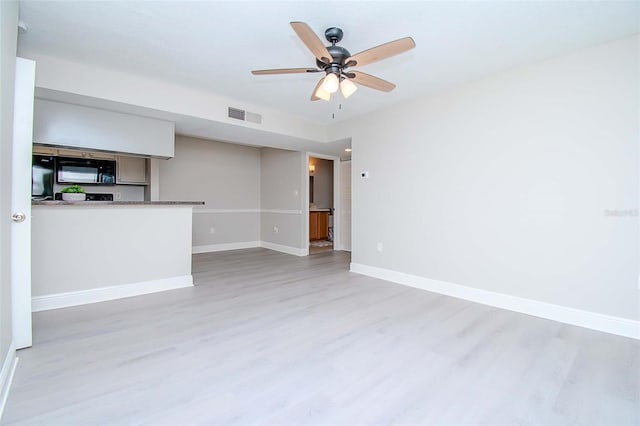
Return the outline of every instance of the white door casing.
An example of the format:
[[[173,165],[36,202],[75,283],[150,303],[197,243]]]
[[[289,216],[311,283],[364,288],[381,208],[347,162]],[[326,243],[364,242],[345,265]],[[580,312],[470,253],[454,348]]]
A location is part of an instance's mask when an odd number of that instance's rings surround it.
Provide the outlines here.
[[[351,160],[346,161],[341,161],[340,165],[341,167],[341,231],[342,229],[341,246],[342,250],[351,252],[351,181],[352,177],[351,168]]]
[[[32,178],[31,174],[34,96],[35,78],[35,61],[17,58],[16,63],[12,168],[12,212],[11,251],[12,321],[14,342],[17,349],[28,347],[32,345],[31,297],[31,192]]]
[[[305,156],[305,164],[303,172],[305,182],[303,187],[306,188],[306,203],[304,207],[303,213],[307,219],[302,222],[307,224],[303,231],[303,235],[306,240],[307,247],[309,247],[309,231],[308,227],[309,217],[309,186],[308,171],[309,157],[324,159],[333,161],[333,182],[334,192],[333,196],[334,214],[333,219],[334,223],[333,228],[334,233],[333,238],[333,250],[343,250],[341,246],[341,237],[342,233],[341,222],[341,214],[342,210],[341,203],[341,175],[340,158],[336,156],[307,152]]]

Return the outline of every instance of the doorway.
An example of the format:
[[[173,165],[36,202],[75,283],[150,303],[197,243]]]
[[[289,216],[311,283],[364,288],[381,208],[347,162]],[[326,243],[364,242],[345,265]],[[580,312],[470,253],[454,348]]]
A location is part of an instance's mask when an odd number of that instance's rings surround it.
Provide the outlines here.
[[[310,255],[334,250],[335,228],[334,181],[334,160],[312,156],[309,156],[308,167],[309,177],[309,253]]]

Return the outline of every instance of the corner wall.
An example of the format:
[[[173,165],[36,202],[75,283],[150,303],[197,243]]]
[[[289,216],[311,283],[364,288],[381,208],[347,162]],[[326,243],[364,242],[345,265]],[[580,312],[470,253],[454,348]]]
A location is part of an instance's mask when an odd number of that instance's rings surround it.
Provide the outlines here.
[[[308,220],[303,215],[306,199],[306,187],[305,183],[308,179],[308,171],[305,154],[301,152],[269,148],[261,148],[261,180],[260,184],[261,192],[261,238],[263,247],[269,248],[297,255],[308,255],[308,241],[306,241],[306,228]]]
[[[160,200],[205,201],[205,206],[193,208],[193,249],[194,253],[258,246],[260,239],[260,186],[261,154],[259,148],[218,142],[176,135],[175,158],[159,161],[159,186]]]
[[[353,268],[372,275],[386,274],[391,280],[427,284],[459,285],[470,292],[485,292],[538,302],[633,326],[640,318],[638,279],[639,137],[639,40],[638,35],[582,50],[378,112],[349,124],[353,132]],[[360,171],[370,171],[369,179],[359,178]]]

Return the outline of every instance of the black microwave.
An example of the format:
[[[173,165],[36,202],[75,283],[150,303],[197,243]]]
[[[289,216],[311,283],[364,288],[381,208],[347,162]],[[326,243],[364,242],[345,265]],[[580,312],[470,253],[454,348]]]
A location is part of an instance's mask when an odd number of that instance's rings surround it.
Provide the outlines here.
[[[116,161],[108,160],[58,157],[56,163],[56,179],[57,183],[66,184],[104,184],[111,185],[115,184],[116,170]]]

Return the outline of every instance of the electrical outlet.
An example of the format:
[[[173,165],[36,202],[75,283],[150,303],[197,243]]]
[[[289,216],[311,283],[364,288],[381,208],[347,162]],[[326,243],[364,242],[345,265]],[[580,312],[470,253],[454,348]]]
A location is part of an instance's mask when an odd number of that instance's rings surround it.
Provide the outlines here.
[[[293,192],[294,197],[298,197],[299,193],[299,190],[297,189],[296,188]]]
[[[115,192],[114,197],[116,200],[120,200],[122,197],[121,193],[119,192]]]
[[[215,232],[215,227],[210,227],[210,234],[214,234]]]
[[[377,245],[377,250],[378,252],[382,252],[383,250],[383,244],[382,242],[378,242]]]
[[[279,228],[276,226],[273,227],[273,232],[276,233],[280,232],[279,231]]]

